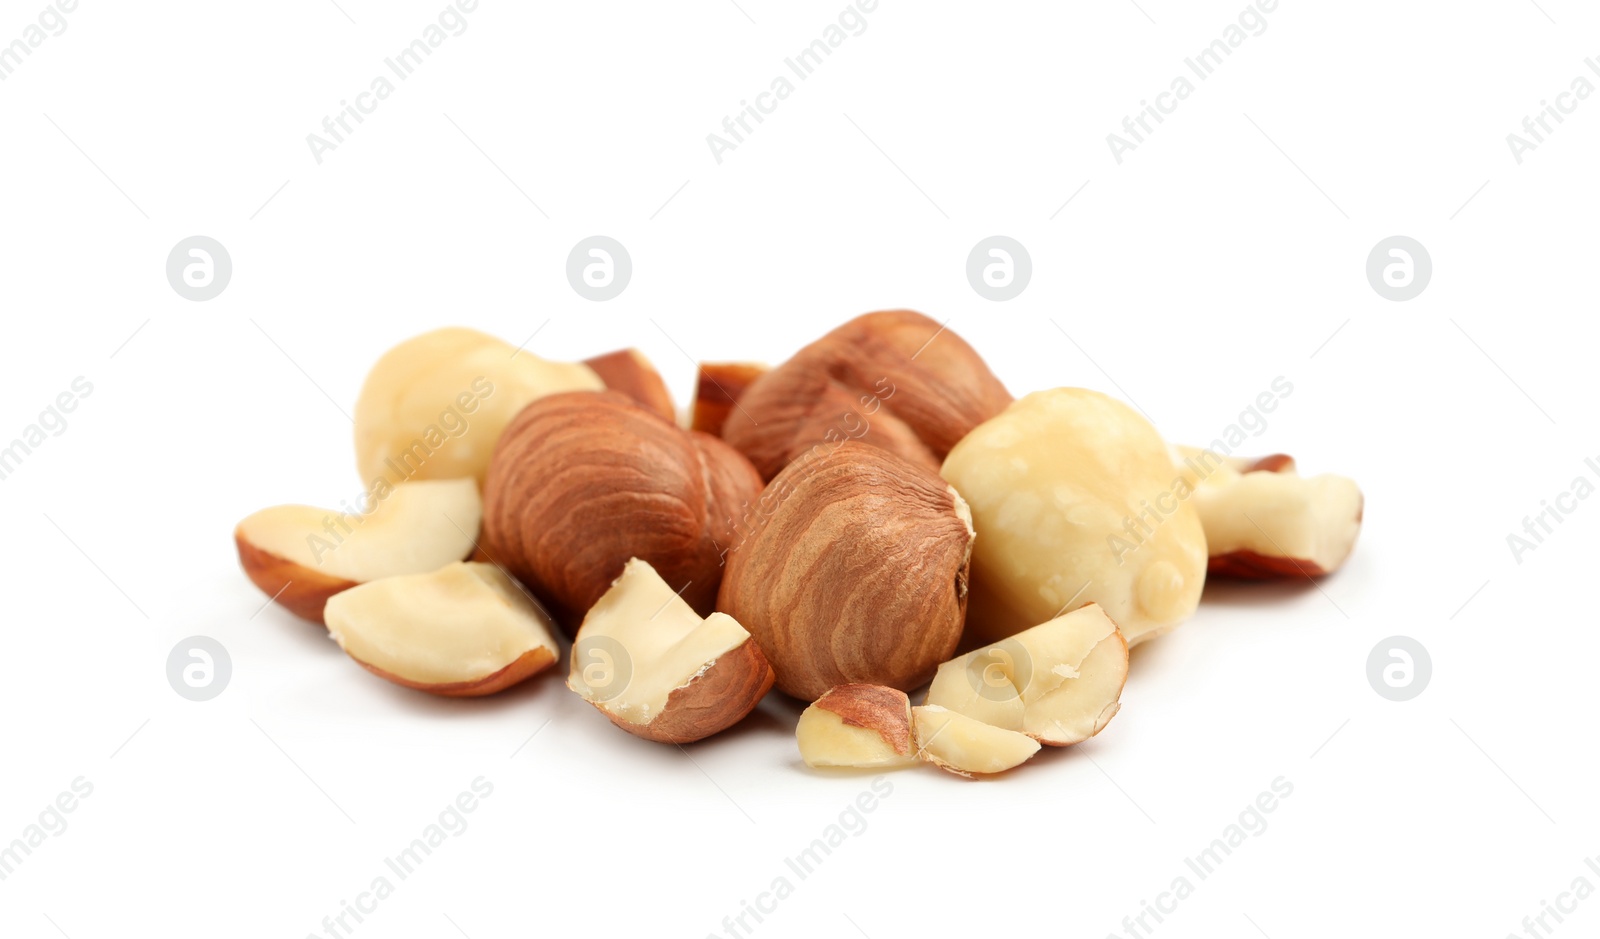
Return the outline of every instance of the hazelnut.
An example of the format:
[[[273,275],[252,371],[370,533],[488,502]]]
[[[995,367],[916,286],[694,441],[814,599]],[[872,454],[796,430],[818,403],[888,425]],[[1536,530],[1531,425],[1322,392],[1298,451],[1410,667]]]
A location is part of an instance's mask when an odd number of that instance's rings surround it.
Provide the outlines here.
[[[879,448],[855,441],[811,450],[782,470],[762,495],[729,555],[717,606],[749,629],[776,671],[778,688],[799,699],[814,700],[839,683],[877,683],[905,691],[925,682],[959,642],[966,608],[967,572],[974,539],[966,504],[958,493],[935,474]]]
[[[699,613],[712,611],[722,573],[721,557],[734,538],[734,520],[761,490],[761,479],[741,455],[714,437],[682,429],[617,392],[551,394],[532,403],[507,426],[490,465],[484,493],[484,551],[534,591],[570,634],[634,556],[647,562]]]
[[[703,619],[686,604],[647,562],[631,558],[618,579],[587,614],[575,640],[568,686],[606,715],[618,727],[643,738],[672,744],[697,741],[732,726],[751,712],[773,684],[773,673],[757,644],[742,626],[724,613],[714,613]]]
[[[329,633],[347,654],[370,672],[403,686],[449,697],[481,696],[501,691],[552,665],[559,656],[549,617],[512,579],[493,565],[457,562],[428,573],[390,577],[356,586],[330,599],[325,609]]]
[[[637,350],[630,348],[587,359],[582,363],[594,371],[604,383],[606,388],[622,393],[643,407],[656,413],[669,421],[676,421],[677,417],[674,402],[663,378],[650,360]]]
[[[1364,497],[1354,481],[1336,475],[1299,476],[1293,458],[1280,454],[1258,459],[1225,457],[1209,450],[1179,446],[1179,470],[1193,487],[1192,499],[1206,535],[1211,575],[1248,579],[1275,579],[1323,576],[1338,569],[1351,554],[1362,526]]]
[[[940,665],[928,692],[927,701],[992,725],[1025,734],[1046,745],[1063,746],[1079,743],[1099,733],[1119,711],[1119,700],[1128,672],[1128,648],[1117,627],[1098,606],[1092,604]]]
[[[767,480],[812,447],[853,439],[887,450],[935,473],[948,451],[975,426],[1001,412],[1013,399],[979,356],[963,339],[918,312],[900,310],[872,313],[855,318],[802,349],[788,361],[754,380],[737,400],[737,407],[723,424],[722,437],[746,455]]]
[[[981,425],[952,449],[941,473],[969,502],[978,536],[973,561],[969,630],[976,639],[992,643],[1088,603],[1097,603],[1121,629],[1130,646],[1176,627],[1195,611],[1203,586],[1207,563],[1206,541],[1195,507],[1174,490],[1176,474],[1167,444],[1143,416],[1113,398],[1085,389],[1064,388],[1032,393]]]
[[[481,484],[496,442],[507,424],[526,404],[548,393],[603,389],[601,378],[585,364],[549,362],[489,335],[467,328],[451,327],[425,333],[402,342],[382,355],[366,377],[354,410],[357,467],[363,483],[371,485],[380,478],[393,485],[408,479],[444,479],[472,477]]]
[[[812,767],[892,768],[916,763],[917,757],[912,745],[911,704],[903,691],[879,685],[852,683],[833,687],[801,713],[796,729],[796,738],[803,760]]]
[[[414,481],[377,489],[368,497],[374,500],[364,513],[320,509],[303,505],[281,505],[256,512],[239,522],[234,535],[241,566],[253,583],[276,602],[302,618],[322,625],[327,599],[358,584],[390,576],[429,572],[471,555],[479,531],[482,508],[476,484],[470,479]]]
[[[1024,734],[994,726],[937,705],[913,707],[913,721],[918,756],[940,768],[961,776],[990,775],[1006,771],[1026,762],[1040,750],[1039,742]]]

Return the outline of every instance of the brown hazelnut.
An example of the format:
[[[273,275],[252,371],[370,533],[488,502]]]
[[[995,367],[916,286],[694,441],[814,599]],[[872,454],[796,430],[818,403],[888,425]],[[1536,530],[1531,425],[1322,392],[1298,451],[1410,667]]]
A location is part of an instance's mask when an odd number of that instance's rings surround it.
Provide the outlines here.
[[[845,323],[751,383],[723,424],[722,437],[746,455],[767,480],[813,446],[854,439],[886,450],[936,473],[947,452],[974,427],[1001,412],[1013,399],[977,353],[965,341],[930,318],[907,309],[866,314]]]
[[[649,563],[698,613],[711,613],[722,573],[722,556],[733,539],[734,521],[761,492],[761,479],[743,457],[715,437],[683,430],[617,392],[555,394],[538,400],[521,412],[506,429],[491,460],[484,495],[484,550],[539,596],[569,635],[635,556]]]
[[[735,618],[754,636],[776,673],[778,687],[792,696],[812,701],[840,683],[873,683],[907,691],[926,681],[937,666],[954,652],[963,630],[973,532],[965,501],[935,473],[863,442],[813,448],[780,472],[745,519],[728,560],[717,607]]]

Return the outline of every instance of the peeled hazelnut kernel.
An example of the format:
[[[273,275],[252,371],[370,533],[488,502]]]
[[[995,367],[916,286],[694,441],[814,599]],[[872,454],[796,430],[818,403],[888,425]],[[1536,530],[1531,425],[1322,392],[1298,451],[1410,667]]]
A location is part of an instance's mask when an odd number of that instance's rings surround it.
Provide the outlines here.
[[[1273,579],[1323,576],[1338,569],[1352,552],[1361,528],[1364,498],[1358,486],[1350,479],[1333,475],[1299,476],[1293,458],[1280,454],[1258,459],[1227,458],[1208,450],[1179,446],[1179,470],[1194,487],[1193,499],[1206,535],[1211,574],[1244,579]]]
[[[754,381],[769,370],[765,365],[745,363],[699,363],[696,392],[692,412],[691,429],[720,436],[730,415],[734,414],[740,397]],[[748,416],[740,415],[740,419],[749,420]]]
[[[880,449],[856,442],[813,449],[783,469],[762,495],[748,527],[730,553],[717,605],[748,628],[774,667],[779,688],[794,697],[813,701],[838,684],[861,682],[908,690],[927,680],[939,662],[951,655],[959,642],[966,606],[966,580],[973,539],[969,513],[960,495],[936,475]]]
[[[541,599],[570,634],[634,556],[648,562],[699,613],[711,612],[723,572],[722,556],[734,539],[734,522],[758,496],[762,482],[744,458],[717,438],[684,430],[615,392],[555,394],[533,402],[506,428],[491,464],[484,492],[484,549]]]
[[[1067,608],[1096,602],[1120,628],[1130,646],[1176,627],[1196,609],[1206,573],[1206,541],[1194,505],[1173,493],[1176,480],[1168,447],[1153,427],[1134,410],[1102,394],[1084,389],[1062,388],[1030,394],[975,430],[952,449],[941,473],[969,502],[978,534],[972,565],[972,594],[968,619],[970,634],[982,641],[995,641],[1052,618]]]
[[[482,482],[495,444],[507,424],[528,402],[555,392],[603,389],[601,378],[585,364],[544,361],[532,353],[475,330],[451,326],[413,337],[388,350],[371,369],[362,387],[354,412],[357,468],[365,484],[383,478],[392,484],[408,479],[438,479],[470,477]]]
[[[1119,710],[1119,698],[1128,673],[1128,650],[1119,629],[1098,606],[1092,604],[940,665],[928,693],[927,702],[1004,729],[1023,733],[1046,745],[1066,747],[1098,734]]]
[[[330,599],[325,610],[330,635],[354,660],[376,675],[406,687],[450,697],[482,696],[503,690],[552,665],[559,655],[548,615],[522,592],[515,582],[493,565],[457,562],[429,573],[390,577],[356,586]]]
[[[773,672],[747,631],[726,614],[714,613],[702,620],[645,561],[629,559],[620,577],[587,614],[577,636],[567,685],[628,733],[659,742],[686,743],[709,737],[748,716],[773,684]]]
[[[1024,734],[994,726],[936,705],[926,705],[912,708],[918,756],[942,769],[962,776],[989,775],[1009,770],[1027,761],[1041,748],[1039,742]]]
[[[912,746],[910,701],[904,692],[878,685],[852,683],[833,687],[800,715],[796,730],[797,741],[803,760],[811,767],[889,768],[915,764],[917,758]]]
[[[235,543],[244,572],[259,589],[299,617],[322,624],[324,606],[330,597],[364,582],[390,576],[428,572],[471,555],[480,526],[482,507],[476,484],[471,479],[412,481],[375,491],[371,511],[365,515],[298,505],[283,505],[261,510],[245,518],[235,529]]]
[[[583,364],[593,369],[608,389],[622,393],[640,405],[670,421],[676,422],[677,414],[673,399],[662,377],[651,361],[637,349],[629,348],[584,360]]]
[[[973,349],[951,331],[918,312],[899,310],[865,314],[845,323],[750,384],[737,403],[737,410],[723,426],[722,436],[750,459],[764,478],[772,480],[783,467],[817,445],[852,439],[887,450],[935,473],[946,453],[973,427],[1001,412],[1012,398]]]

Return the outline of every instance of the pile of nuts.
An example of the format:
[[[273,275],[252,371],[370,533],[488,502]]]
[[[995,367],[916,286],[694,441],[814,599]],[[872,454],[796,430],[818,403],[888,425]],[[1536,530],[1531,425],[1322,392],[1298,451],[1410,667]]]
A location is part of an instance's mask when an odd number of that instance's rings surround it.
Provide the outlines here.
[[[1136,410],[1098,392],[1062,387],[1014,399],[967,342],[915,311],[861,315],[775,366],[703,363],[687,429],[658,371],[634,349],[575,363],[551,362],[470,329],[447,328],[412,338],[383,355],[368,375],[355,410],[357,466],[368,487],[362,507],[331,511],[288,504],[256,512],[234,534],[245,574],[279,605],[319,625],[367,671],[410,688],[452,697],[494,694],[559,662],[562,632],[572,639],[567,685],[629,734],[672,744],[701,740],[742,720],[772,688],[809,703],[795,728],[801,755],[810,767],[890,767],[926,762],[966,776],[1005,772],[1046,746],[1068,746],[1098,734],[1119,711],[1130,647],[1177,627],[1196,610],[1207,575],[1249,579],[1322,577],[1349,557],[1361,525],[1362,493],[1348,478],[1299,476],[1288,456],[1239,459],[1220,441],[1209,450],[1171,446]],[[926,685],[925,704],[913,706],[909,695]]]

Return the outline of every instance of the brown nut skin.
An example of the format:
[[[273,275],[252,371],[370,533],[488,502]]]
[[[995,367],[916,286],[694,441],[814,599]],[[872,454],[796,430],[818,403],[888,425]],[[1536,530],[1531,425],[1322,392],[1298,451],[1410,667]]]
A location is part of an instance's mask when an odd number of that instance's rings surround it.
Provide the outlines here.
[[[746,455],[767,480],[814,445],[853,439],[887,450],[913,463],[937,472],[946,454],[970,429],[1002,412],[1013,399],[977,353],[965,341],[930,318],[907,309],[866,314],[843,324],[750,384],[723,425],[722,437]]]
[[[757,504],[754,520],[730,551],[717,608],[732,616],[754,636],[776,672],[777,686],[789,695],[812,702],[840,683],[872,683],[908,691],[928,680],[937,666],[955,651],[963,629],[973,533],[964,503],[938,475],[881,449],[858,442],[813,448],[780,472]]]
[[[737,648],[723,656],[687,684],[672,691],[662,712],[646,724],[635,724],[600,707],[614,725],[642,738],[657,742],[680,744],[699,741],[733,726],[755,709],[774,683],[774,673],[757,643],[747,640]]]
[[[586,359],[583,363],[595,372],[608,389],[622,393],[646,409],[658,414],[669,421],[676,421],[676,408],[670,393],[661,375],[650,360],[636,349],[629,348]]]
[[[815,707],[837,714],[845,725],[870,730],[876,733],[899,755],[910,754],[912,741],[911,708],[908,696],[901,690],[873,684],[849,683],[833,687],[813,703]]]
[[[353,581],[330,576],[258,547],[247,540],[236,531],[235,542],[242,569],[257,587],[298,617],[319,625],[325,625],[324,608],[329,598],[358,584]]]
[[[744,504],[755,502],[763,484],[745,459],[718,439],[684,430],[615,391],[555,394],[530,403],[506,428],[491,462],[484,490],[483,550],[539,597],[568,634],[574,634],[586,611],[605,593],[631,556],[647,560],[702,616],[712,610],[722,572],[721,556],[733,539],[734,521]]]

